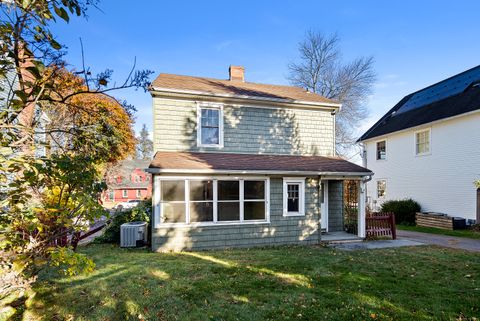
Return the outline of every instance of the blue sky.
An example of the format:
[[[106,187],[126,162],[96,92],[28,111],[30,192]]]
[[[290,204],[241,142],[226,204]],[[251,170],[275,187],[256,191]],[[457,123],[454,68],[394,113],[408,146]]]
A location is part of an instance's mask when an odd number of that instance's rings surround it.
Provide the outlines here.
[[[136,56],[138,68],[153,70],[157,74],[162,72],[219,78],[227,78],[229,64],[246,66],[246,81],[287,85],[288,63],[296,59],[298,43],[309,29],[328,33],[337,32],[342,39],[342,49],[345,60],[364,55],[373,55],[378,79],[369,102],[370,116],[359,128],[359,135],[405,95],[462,71],[480,64],[480,36],[478,22],[480,1],[299,1],[144,1],[104,0],[99,3],[100,10],[91,9],[87,20],[75,18],[69,24],[59,23],[53,28],[60,41],[68,46],[68,62],[77,69],[81,67],[79,37],[83,40],[87,65],[95,72],[108,68],[115,70],[114,78],[119,82],[127,75]],[[116,93],[117,97],[127,100],[136,106],[136,131],[145,123],[151,129],[151,95],[142,91],[129,90]]]

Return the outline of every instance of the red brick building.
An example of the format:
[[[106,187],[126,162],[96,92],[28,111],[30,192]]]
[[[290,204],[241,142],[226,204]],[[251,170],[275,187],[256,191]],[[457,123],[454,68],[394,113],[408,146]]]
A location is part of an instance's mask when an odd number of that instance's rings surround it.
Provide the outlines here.
[[[151,198],[152,192],[151,174],[145,172],[144,169],[148,168],[150,161],[146,160],[134,159],[136,160],[125,160],[114,167],[108,170],[106,180],[108,188],[107,190],[103,192],[101,199],[105,207],[114,207],[122,202],[126,202],[130,200],[142,200]]]

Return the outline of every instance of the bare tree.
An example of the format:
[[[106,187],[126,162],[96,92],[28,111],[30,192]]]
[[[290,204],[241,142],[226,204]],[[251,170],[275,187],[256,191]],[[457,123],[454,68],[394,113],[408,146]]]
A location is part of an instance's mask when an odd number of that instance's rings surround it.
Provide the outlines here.
[[[340,40],[337,34],[325,35],[319,32],[309,31],[303,41],[299,43],[300,62],[289,63],[289,79],[293,85],[301,87],[328,98],[337,100],[342,103],[342,108],[336,118],[336,149],[338,154],[345,156],[351,149],[355,143],[356,129],[361,121],[368,117],[368,109],[366,105],[368,97],[372,92],[372,88],[377,76],[373,68],[374,62],[373,56],[359,57],[350,62],[343,62],[340,46]]]

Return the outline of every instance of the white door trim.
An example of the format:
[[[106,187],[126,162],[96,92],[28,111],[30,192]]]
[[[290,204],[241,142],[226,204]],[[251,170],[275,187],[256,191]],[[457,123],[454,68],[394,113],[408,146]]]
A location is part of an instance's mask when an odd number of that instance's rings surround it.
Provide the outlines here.
[[[322,180],[321,183],[322,185],[323,201],[321,204],[321,210],[320,208],[321,214],[321,218],[320,216],[321,222],[321,229],[326,231],[327,233],[328,231],[328,206],[329,208],[328,199],[328,180]]]

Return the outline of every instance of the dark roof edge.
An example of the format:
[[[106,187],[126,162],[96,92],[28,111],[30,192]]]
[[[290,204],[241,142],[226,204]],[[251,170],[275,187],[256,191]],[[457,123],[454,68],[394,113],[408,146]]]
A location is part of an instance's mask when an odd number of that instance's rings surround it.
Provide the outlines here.
[[[377,136],[375,136],[369,137],[369,133],[370,133],[385,120],[396,110],[400,108],[406,101],[408,101],[414,93],[412,93],[404,97],[386,113],[373,125],[361,136],[357,139],[356,143],[359,143],[367,139],[372,138]]]
[[[369,129],[361,136],[357,139],[356,143],[359,143],[367,139],[373,138],[378,136],[373,136],[369,137],[369,133],[371,132],[387,118],[392,114],[392,112],[398,109],[406,102],[405,99],[410,98],[414,95],[420,92],[442,83],[458,76],[464,74],[473,70],[480,67],[480,65],[476,66],[469,69],[444,79],[433,84],[411,93],[406,96],[401,100],[382,117]],[[474,83],[473,83],[464,91],[468,90]],[[448,96],[443,99],[449,98]]]

